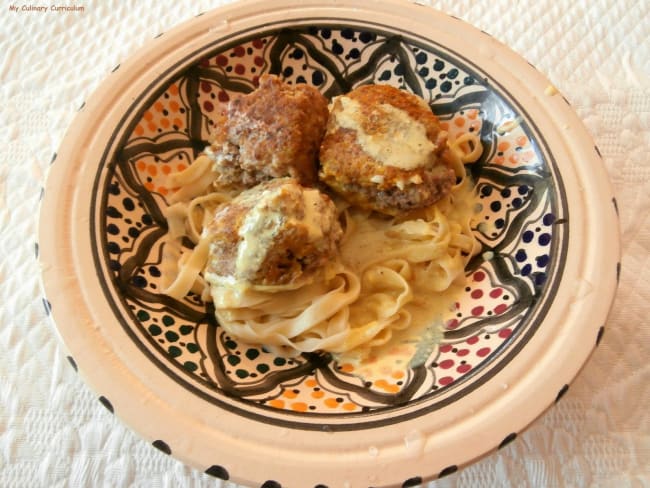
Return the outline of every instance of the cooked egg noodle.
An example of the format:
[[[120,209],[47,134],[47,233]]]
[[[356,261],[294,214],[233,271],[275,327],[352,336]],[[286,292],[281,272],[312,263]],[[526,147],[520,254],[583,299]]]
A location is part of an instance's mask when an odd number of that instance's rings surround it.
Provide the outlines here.
[[[180,188],[183,194],[172,199],[176,203],[168,208],[169,236],[176,245],[169,246],[169,254],[176,257],[178,271],[165,293],[180,300],[191,291],[214,303],[216,316],[220,324],[230,335],[247,343],[261,345],[273,352],[286,356],[322,350],[334,353],[353,351],[362,355],[370,349],[387,343],[395,331],[410,327],[413,306],[420,306],[414,298],[439,293],[464,280],[465,265],[480,247],[472,233],[470,222],[474,209],[472,184],[466,176],[463,162],[478,155],[482,149],[478,138],[471,133],[467,138],[462,136],[449,144],[452,164],[458,178],[450,194],[434,205],[404,219],[384,217],[344,205],[339,206],[345,226],[339,261],[327,272],[328,278],[311,280],[300,286],[256,287],[247,283],[210,285],[203,276],[210,245],[202,230],[217,206],[229,200],[228,195],[213,193],[200,181],[210,172],[204,167],[194,171],[191,175],[177,174],[175,182],[188,181],[191,189]],[[179,241],[186,236],[196,245],[191,251],[179,252]],[[433,312],[432,321],[441,314],[439,310]]]
[[[210,189],[218,174],[213,167],[213,163],[207,155],[201,155],[187,168],[182,171],[170,174],[167,183],[168,188],[178,188],[172,195],[170,199],[171,203],[188,201],[195,197],[203,195]]]
[[[209,286],[202,275],[208,258],[209,250],[209,241],[201,238],[202,231],[218,207],[230,200],[230,195],[218,192],[209,192],[214,176],[208,163],[212,164],[208,158],[201,156],[187,169],[169,175],[168,186],[181,185],[180,189],[172,195],[171,201],[176,202],[163,210],[168,224],[168,240],[163,249],[162,272],[164,293],[178,300],[183,299],[190,291],[200,296],[204,300],[209,299]],[[195,245],[191,250],[183,246],[183,238],[187,238]]]
[[[452,153],[459,159],[461,163],[471,163],[476,161],[482,155],[483,148],[479,138],[476,134],[467,132],[454,139],[453,141],[448,142],[448,146]]]
[[[229,334],[245,342],[264,345],[268,349],[283,355],[322,350],[334,353],[342,353],[354,350],[363,356],[372,348],[384,344],[390,340],[394,331],[406,328],[412,323],[410,305],[414,297],[443,291],[464,278],[464,269],[469,257],[476,251],[467,216],[465,224],[446,216],[444,207],[455,208],[460,217],[467,215],[464,209],[458,209],[452,198],[465,200],[471,190],[466,183],[456,191],[465,195],[457,195],[427,210],[423,218],[401,221],[386,218],[351,208],[345,209],[346,233],[341,244],[340,267],[331,280],[315,282],[294,290],[259,291],[252,287],[213,286],[212,295],[219,322]]]

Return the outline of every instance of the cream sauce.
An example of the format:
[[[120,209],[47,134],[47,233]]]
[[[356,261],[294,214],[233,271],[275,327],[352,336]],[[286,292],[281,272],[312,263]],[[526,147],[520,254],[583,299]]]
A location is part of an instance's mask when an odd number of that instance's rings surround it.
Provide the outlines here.
[[[449,317],[464,287],[464,273],[447,288],[441,291],[437,289],[434,276],[426,272],[418,272],[416,265],[410,283],[413,298],[402,308],[410,317],[410,323],[406,329],[394,331],[391,339],[385,344],[370,350],[362,348],[336,355],[339,363],[348,365],[353,373],[367,380],[384,377],[386,371],[401,370],[407,365],[415,366],[425,362],[442,337],[444,330],[444,318]],[[373,262],[388,258],[408,242],[390,232],[394,227],[387,218],[357,214],[351,218],[352,231],[348,233],[341,247],[341,260],[359,275]],[[445,212],[447,217],[456,222],[468,225],[476,215],[476,196],[467,181],[454,195],[454,205]],[[424,239],[431,237],[427,225],[421,220],[405,221],[400,228],[401,233],[415,240],[419,235]],[[372,315],[373,310],[364,311],[365,302],[361,299],[351,305],[351,316]]]
[[[235,276],[244,279],[255,274],[266,258],[275,237],[281,228],[284,217],[279,209],[271,207],[267,202],[266,198],[262,198],[247,214],[238,232],[240,239],[235,266]]]
[[[361,104],[352,98],[342,96],[338,98],[340,109],[334,112],[336,124],[341,128],[352,129],[357,132],[357,141],[363,150],[374,159],[383,165],[409,170],[424,166],[430,162],[436,146],[427,136],[425,126],[413,118],[405,111],[388,104],[379,104],[374,108],[382,118],[382,125],[386,127],[386,131],[374,134],[368,134],[363,129]]]
[[[257,273],[274,245],[274,241],[280,232],[289,227],[306,228],[310,242],[322,239],[325,231],[324,227],[328,222],[328,215],[324,215],[322,195],[316,189],[293,190],[286,198],[293,198],[298,197],[302,199],[300,205],[304,210],[302,217],[283,214],[277,200],[285,195],[279,195],[281,188],[270,191],[265,191],[262,195],[256,196],[257,202],[248,212],[239,229],[238,234],[240,238],[235,265],[235,278],[246,280]]]
[[[318,191],[314,189],[307,189],[302,192],[302,196],[304,209],[304,218],[298,222],[307,229],[310,240],[315,240],[323,237],[323,225],[327,219],[323,219],[322,197]]]

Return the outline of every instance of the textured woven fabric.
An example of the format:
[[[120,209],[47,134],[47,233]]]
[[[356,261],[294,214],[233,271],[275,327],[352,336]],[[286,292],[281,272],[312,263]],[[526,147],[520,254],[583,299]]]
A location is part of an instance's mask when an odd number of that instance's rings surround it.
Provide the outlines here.
[[[231,486],[185,466],[151,447],[104,409],[67,362],[45,313],[38,284],[38,267],[34,258],[39,194],[49,162],[80,105],[117,64],[150,39],[198,13],[227,2],[168,0],[153,2],[78,2],[84,11],[42,12],[21,10],[31,3],[3,2],[0,32],[0,122],[4,139],[0,152],[0,349],[0,487],[126,486],[159,487],[201,486]],[[650,2],[627,0],[494,0],[490,2],[440,0],[425,3],[466,20],[510,46],[547,75],[572,104],[596,140],[616,190],[620,210],[624,252],[619,292],[600,347],[561,401],[508,446],[466,468],[431,485],[438,487],[650,486],[650,320]]]

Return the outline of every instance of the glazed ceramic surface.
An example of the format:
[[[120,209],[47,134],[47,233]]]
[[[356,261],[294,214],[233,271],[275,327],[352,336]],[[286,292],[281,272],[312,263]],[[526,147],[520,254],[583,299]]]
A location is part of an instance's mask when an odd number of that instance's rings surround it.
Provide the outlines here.
[[[219,478],[257,486],[409,486],[448,474],[481,455],[506,444],[561,395],[597,343],[616,285],[619,253],[615,204],[597,150],[566,101],[534,68],[483,33],[455,19],[418,5],[381,1],[329,5],[311,2],[296,8],[282,2],[238,4],[200,16],[157,39],[114,71],[108,80],[82,108],[53,163],[42,207],[40,248],[46,304],[69,351],[69,359],[96,392],[102,403],[160,449]],[[450,134],[478,133],[484,148],[481,158],[466,168],[476,184],[479,202],[474,232],[483,249],[468,265],[466,285],[442,318],[414,340],[396,340],[360,366],[319,352],[286,359],[236,340],[219,327],[210,305],[192,294],[179,301],[161,294],[161,257],[168,233],[163,212],[172,189],[166,186],[167,174],[188,167],[208,143],[217,107],[239,93],[251,92],[263,73],[279,74],[287,83],[310,83],[330,99],[365,83],[387,83],[422,96]]]

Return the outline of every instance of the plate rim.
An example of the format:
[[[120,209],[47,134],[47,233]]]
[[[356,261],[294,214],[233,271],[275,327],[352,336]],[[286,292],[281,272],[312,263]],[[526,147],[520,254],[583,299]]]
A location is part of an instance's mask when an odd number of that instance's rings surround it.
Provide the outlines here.
[[[104,359],[110,361],[111,353],[103,350],[101,355],[96,357],[94,361],[86,354],[73,350],[82,346],[75,342],[71,344],[70,339],[60,328],[66,329],[70,325],[63,325],[60,319],[57,326],[61,341],[65,348],[71,347],[68,354],[72,358],[82,357],[83,360],[74,359],[84,380],[96,393],[105,406],[110,405],[109,410],[113,410],[134,431],[146,438],[155,440],[154,445],[166,452],[164,445],[155,443],[158,439],[154,439],[150,429],[142,429],[137,420],[138,415],[136,405],[132,409],[124,408],[123,401],[128,401],[128,396],[121,395],[117,392],[107,393],[107,386],[112,383],[110,377],[103,377],[95,373],[87,374],[86,364],[97,363]],[[47,242],[51,238],[60,234],[60,227],[68,229],[70,224],[65,219],[70,215],[65,203],[74,204],[74,196],[58,194],[55,199],[50,190],[66,183],[65,178],[68,176],[61,167],[63,163],[59,161],[52,166],[42,202],[39,226],[39,243]],[[53,257],[58,254],[41,244],[39,254],[39,259],[43,268],[42,283],[47,298],[46,309],[50,309],[51,317],[67,307],[72,311],[77,300],[86,301],[83,290],[78,290],[66,297],[61,293],[60,286],[69,282],[69,277],[53,277]],[[88,105],[84,107],[72,123],[60,146],[59,156],[69,161],[67,166],[75,166],[69,162],[78,162],[82,159],[80,155],[69,155],[71,144],[82,131],[80,127],[92,117],[90,108],[95,104],[101,90],[110,91],[106,89],[111,77],[134,67],[139,61],[156,52],[157,47],[154,42],[143,47],[126,62],[122,64],[117,74],[111,75],[101,83],[100,88],[89,98]],[[511,59],[517,59],[517,63],[521,68],[526,61],[511,50],[469,24],[437,11],[430,7],[398,1],[383,1],[365,2],[364,8],[370,10],[369,5],[380,11],[381,15],[390,15],[390,11],[398,5],[411,15],[417,13],[420,17],[433,18],[441,22],[461,22],[464,29],[492,44],[497,44],[500,51],[505,49]],[[255,8],[268,3],[255,0],[251,0],[222,7],[180,25],[163,35],[163,39],[173,37],[183,38],[184,30],[198,29],[210,19],[215,20],[233,13]],[[511,419],[518,427],[504,437],[502,443],[514,433],[515,435],[529,424],[566,391],[565,386],[569,384],[586,362],[594,348],[590,347],[580,351],[584,358],[572,374],[563,377],[555,395],[550,395],[547,406],[539,411],[532,419],[530,415]],[[583,124],[567,103],[555,98],[549,101],[558,112],[563,112],[563,119],[571,122],[573,131],[578,134],[578,138],[584,141],[591,141],[592,147],[595,147]],[[580,153],[575,158],[590,160],[596,163],[599,169],[594,178],[594,184],[613,195],[604,167],[598,163],[599,158],[594,154],[589,154],[584,143],[573,149]],[[174,443],[174,455],[202,470],[209,469],[212,464],[197,463],[195,448],[190,445],[178,448]],[[257,16],[274,16],[284,9],[297,7],[286,0],[274,2],[272,8],[262,9]],[[448,464],[427,474],[428,476],[441,474],[450,467],[466,464],[490,451],[481,447],[482,452],[463,463]],[[349,0],[345,0],[330,8],[342,12],[348,9],[358,9],[355,13],[359,16],[359,3]],[[609,251],[613,251],[617,263],[620,263],[620,237],[609,239]],[[548,81],[533,68],[529,68],[533,70],[526,75],[533,79],[538,87],[548,85]],[[615,286],[610,286],[602,294],[608,297],[606,310],[610,308],[614,298]],[[318,9],[328,4],[313,0],[304,3],[304,8]],[[227,468],[227,472],[238,474],[231,479],[241,479],[244,484],[251,481],[236,477],[247,471]],[[96,339],[101,339],[101,327],[87,327]],[[292,464],[283,467],[280,462],[278,473],[288,473],[287,469],[295,469]],[[131,388],[137,389],[141,386],[146,389],[146,385],[139,383],[134,376]],[[619,227],[612,208],[607,218]],[[598,342],[602,329],[602,324],[593,338],[594,345]],[[494,438],[480,444],[484,447],[488,445],[495,449]],[[63,199],[65,212],[58,214],[56,210]],[[201,424],[201,420],[189,419],[186,425]],[[149,399],[151,405],[161,403],[157,398]],[[160,405],[161,408],[169,408],[173,414],[175,409],[167,405]],[[62,249],[68,254],[72,250],[66,248]],[[416,22],[422,22],[419,18],[410,20]],[[426,9],[426,15],[422,15],[422,9]],[[512,396],[514,388],[507,392]],[[236,467],[237,463],[234,461],[230,464]],[[598,313],[602,315],[602,305]],[[601,318],[604,322],[607,313]],[[478,419],[478,415],[473,418],[474,422]],[[236,22],[233,15],[231,22]],[[324,433],[327,438],[330,433]]]

